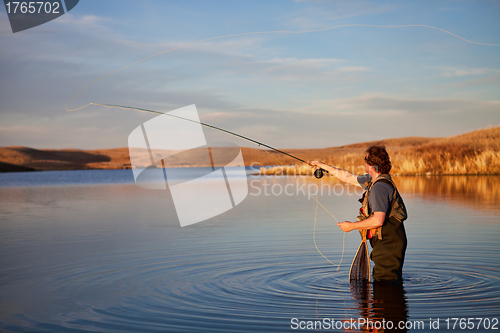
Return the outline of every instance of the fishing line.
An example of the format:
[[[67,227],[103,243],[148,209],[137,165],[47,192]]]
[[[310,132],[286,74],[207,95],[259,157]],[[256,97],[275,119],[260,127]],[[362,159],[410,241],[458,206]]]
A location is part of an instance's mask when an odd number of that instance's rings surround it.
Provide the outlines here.
[[[293,155],[285,152],[263,143],[244,136],[212,125],[179,116],[152,110],[127,106],[109,104],[99,103],[89,103],[92,105],[99,105],[108,108],[116,108],[126,110],[126,109],[135,110],[141,112],[151,113],[168,116],[188,121],[194,123],[202,125],[206,127],[221,131],[253,143],[258,145],[258,147],[275,159],[280,165],[284,166],[277,158],[261,147],[265,147],[300,161],[308,165],[311,165],[304,160]],[[317,212],[318,207],[316,207],[316,211],[315,216],[313,232],[313,238],[315,246],[320,255],[333,265],[336,265],[326,257],[319,249],[316,243],[315,232],[316,228]],[[307,190],[306,191],[308,195],[317,202],[317,206],[320,205],[327,212],[339,223],[337,218]],[[337,267],[337,272],[339,269],[343,258],[345,246],[345,234],[344,232],[343,241],[342,254],[341,259]],[[299,185],[298,181],[294,178],[293,178],[298,187]]]
[[[313,231],[313,238],[314,244],[317,250],[321,256],[334,266],[336,265],[326,257],[320,250],[317,245],[316,240],[316,228],[317,218],[318,206],[321,205],[321,207],[335,219],[337,223],[339,223],[338,219],[325,207],[320,202],[318,199],[317,194],[315,198],[307,189],[306,191],[310,198],[311,198],[317,202],[316,206],[314,222]],[[343,233],[343,241],[341,258],[338,265],[336,269],[336,271],[338,271],[342,262],[344,254],[345,246],[345,234],[347,233]],[[276,160],[279,164],[283,165],[275,156],[271,155],[268,151],[261,148],[263,151],[267,153]],[[296,183],[298,187],[300,187],[298,181],[294,178],[293,178]]]
[[[302,34],[320,32],[346,27],[362,27],[385,28],[394,28],[419,27],[433,29],[449,34],[466,42],[474,44],[489,46],[500,46],[500,44],[494,44],[477,42],[469,40],[443,29],[427,25],[394,25],[390,26],[361,24],[350,24],[346,25],[339,25],[320,29],[301,31],[274,31],[252,32],[219,36],[203,39],[185,44],[179,46],[165,51],[160,52],[120,68],[97,79],[88,84],[69,101],[65,106],[66,111],[74,111],[82,109],[94,103],[89,103],[74,109],[68,109],[68,105],[77,97],[90,86],[104,78],[109,76],[122,70],[157,56],[192,45],[199,43],[217,39],[252,35],[263,34]]]
[[[330,263],[335,266],[335,264],[328,259],[319,249],[316,243],[316,227],[317,217],[318,207],[320,204],[319,199],[315,198],[317,204],[316,205],[315,215],[313,231],[313,240],[316,248],[320,255]],[[343,259],[345,247],[345,237],[346,233],[344,231],[343,236],[343,241],[341,258],[337,266],[336,271],[339,271],[340,267],[341,264]],[[323,207],[323,204],[322,206],[329,214],[330,212]],[[337,222],[338,224],[338,219]]]
[[[80,107],[72,109],[67,108],[69,104],[91,85],[105,78],[122,70],[160,55],[192,45],[199,43],[217,39],[252,35],[263,34],[301,34],[326,31],[344,27],[363,27],[386,28],[421,27],[437,30],[449,34],[466,42],[474,44],[490,46],[500,46],[500,44],[493,44],[477,42],[469,40],[443,29],[427,25],[397,25],[389,26],[361,24],[349,24],[347,25],[340,25],[319,29],[303,31],[274,31],[252,32],[219,36],[204,39],[192,42],[164,51],[155,54],[125,66],[107,74],[89,83],[72,98],[65,106],[65,111],[76,111],[84,108],[90,105],[99,105],[108,108],[133,109],[142,112],[147,112],[168,115],[160,112],[156,111],[137,108],[99,103],[88,103]],[[262,146],[283,154],[307,164],[309,163],[295,156],[259,142],[230,131],[225,130],[211,125],[199,122],[202,125],[227,133],[256,144],[260,147]],[[321,253],[316,243],[315,234],[317,214],[318,204],[324,209],[338,222],[334,215],[330,212],[320,203],[318,199],[314,197],[307,191],[309,196],[317,202],[313,233],[313,237],[316,248],[321,255],[329,262],[334,265],[328,258]],[[322,177],[322,173],[320,169],[315,169],[315,175],[318,179]],[[344,237],[342,255],[340,262],[337,267],[337,272],[343,259],[345,240],[345,232]],[[169,115],[189,121],[196,122],[192,120],[172,115]],[[278,161],[281,165],[283,164]]]

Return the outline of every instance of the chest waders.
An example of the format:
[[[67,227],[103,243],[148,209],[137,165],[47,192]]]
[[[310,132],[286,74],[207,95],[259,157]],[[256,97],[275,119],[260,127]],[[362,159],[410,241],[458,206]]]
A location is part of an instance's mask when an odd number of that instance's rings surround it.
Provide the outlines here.
[[[407,241],[403,221],[407,219],[407,212],[403,201],[396,187],[389,174],[382,174],[372,182],[368,182],[364,184],[366,190],[359,202],[363,203],[357,220],[361,221],[373,215],[368,200],[372,187],[376,182],[382,181],[387,183],[394,187],[394,194],[390,204],[390,210],[386,215],[383,225],[379,228],[368,230],[360,230],[362,241],[351,266],[350,275],[350,280],[365,280],[370,281],[370,264],[368,258],[367,237],[373,249],[370,258],[374,261],[373,278],[376,281],[394,281],[401,280],[405,253],[407,245]]]

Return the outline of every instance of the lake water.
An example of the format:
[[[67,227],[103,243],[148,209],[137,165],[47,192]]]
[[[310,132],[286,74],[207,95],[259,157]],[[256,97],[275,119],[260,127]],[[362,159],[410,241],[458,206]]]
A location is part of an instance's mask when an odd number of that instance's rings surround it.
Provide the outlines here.
[[[349,268],[360,241],[358,232],[343,234],[332,217],[319,206],[315,230],[316,245],[334,265],[323,258],[316,249],[313,239],[316,204],[304,191],[319,192],[319,200],[339,221],[356,219],[360,190],[327,179],[249,176],[249,194],[243,202],[228,212],[203,222],[180,228],[170,191],[142,189],[135,185],[130,170],[0,173],[0,331],[28,332],[264,332],[301,331],[293,328],[315,325],[318,331],[364,331],[358,324],[370,319],[375,326],[385,321],[403,322],[414,331],[452,330],[466,327],[465,331],[486,332],[499,328],[500,306],[500,176],[394,177],[410,213],[405,224],[409,242],[403,276],[404,286],[350,285],[348,278]]]

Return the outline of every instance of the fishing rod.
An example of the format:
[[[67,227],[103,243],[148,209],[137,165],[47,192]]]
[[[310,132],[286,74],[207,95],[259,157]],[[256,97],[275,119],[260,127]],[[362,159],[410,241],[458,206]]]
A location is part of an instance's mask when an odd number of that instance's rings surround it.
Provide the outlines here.
[[[209,124],[178,116],[153,110],[146,109],[127,106],[99,103],[88,103],[91,105],[98,105],[103,106],[109,108],[113,108],[130,109],[142,112],[146,112],[164,115],[200,124],[206,127],[221,131],[223,132],[240,138],[258,145],[258,146],[262,146],[290,157],[294,159],[302,162],[310,166],[315,167],[308,162],[300,158],[288,153],[263,143],[233,132],[228,130],[223,129]],[[328,173],[328,171],[320,168],[316,168],[314,172],[314,176],[318,179],[323,177],[324,173]]]
[[[142,112],[146,112],[169,116],[205,126],[237,137],[280,153],[311,166],[316,167],[302,159],[293,155],[273,147],[258,141],[236,133],[205,123],[186,118],[179,116],[152,110],[133,107],[109,104],[97,103],[90,103],[87,105],[99,105],[108,108],[116,108],[136,110]],[[317,196],[313,196],[307,189],[306,191],[310,197],[317,202],[316,211],[314,220],[313,237],[315,247],[322,257],[334,266],[336,265],[321,252],[316,243],[316,224],[318,207],[320,206],[338,222],[338,220],[324,205],[319,202]],[[328,173],[328,171],[317,167],[314,172],[314,176],[318,179],[322,178],[325,172]],[[342,255],[339,263],[337,266],[337,271],[339,270],[344,256],[345,238],[346,232],[343,236]],[[299,185],[298,180],[294,179],[298,186]]]

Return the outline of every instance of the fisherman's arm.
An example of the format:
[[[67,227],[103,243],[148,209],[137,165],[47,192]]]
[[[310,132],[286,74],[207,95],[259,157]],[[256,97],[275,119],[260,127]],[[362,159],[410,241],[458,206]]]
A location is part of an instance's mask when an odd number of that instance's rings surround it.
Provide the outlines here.
[[[362,221],[354,222],[345,221],[337,224],[344,232],[349,232],[353,230],[375,229],[383,225],[385,219],[386,213],[384,212],[374,212],[372,216]]]
[[[332,166],[320,161],[311,161],[310,164],[317,167],[325,170],[338,179],[344,182],[357,186],[362,186],[358,183],[357,176],[348,171]]]

